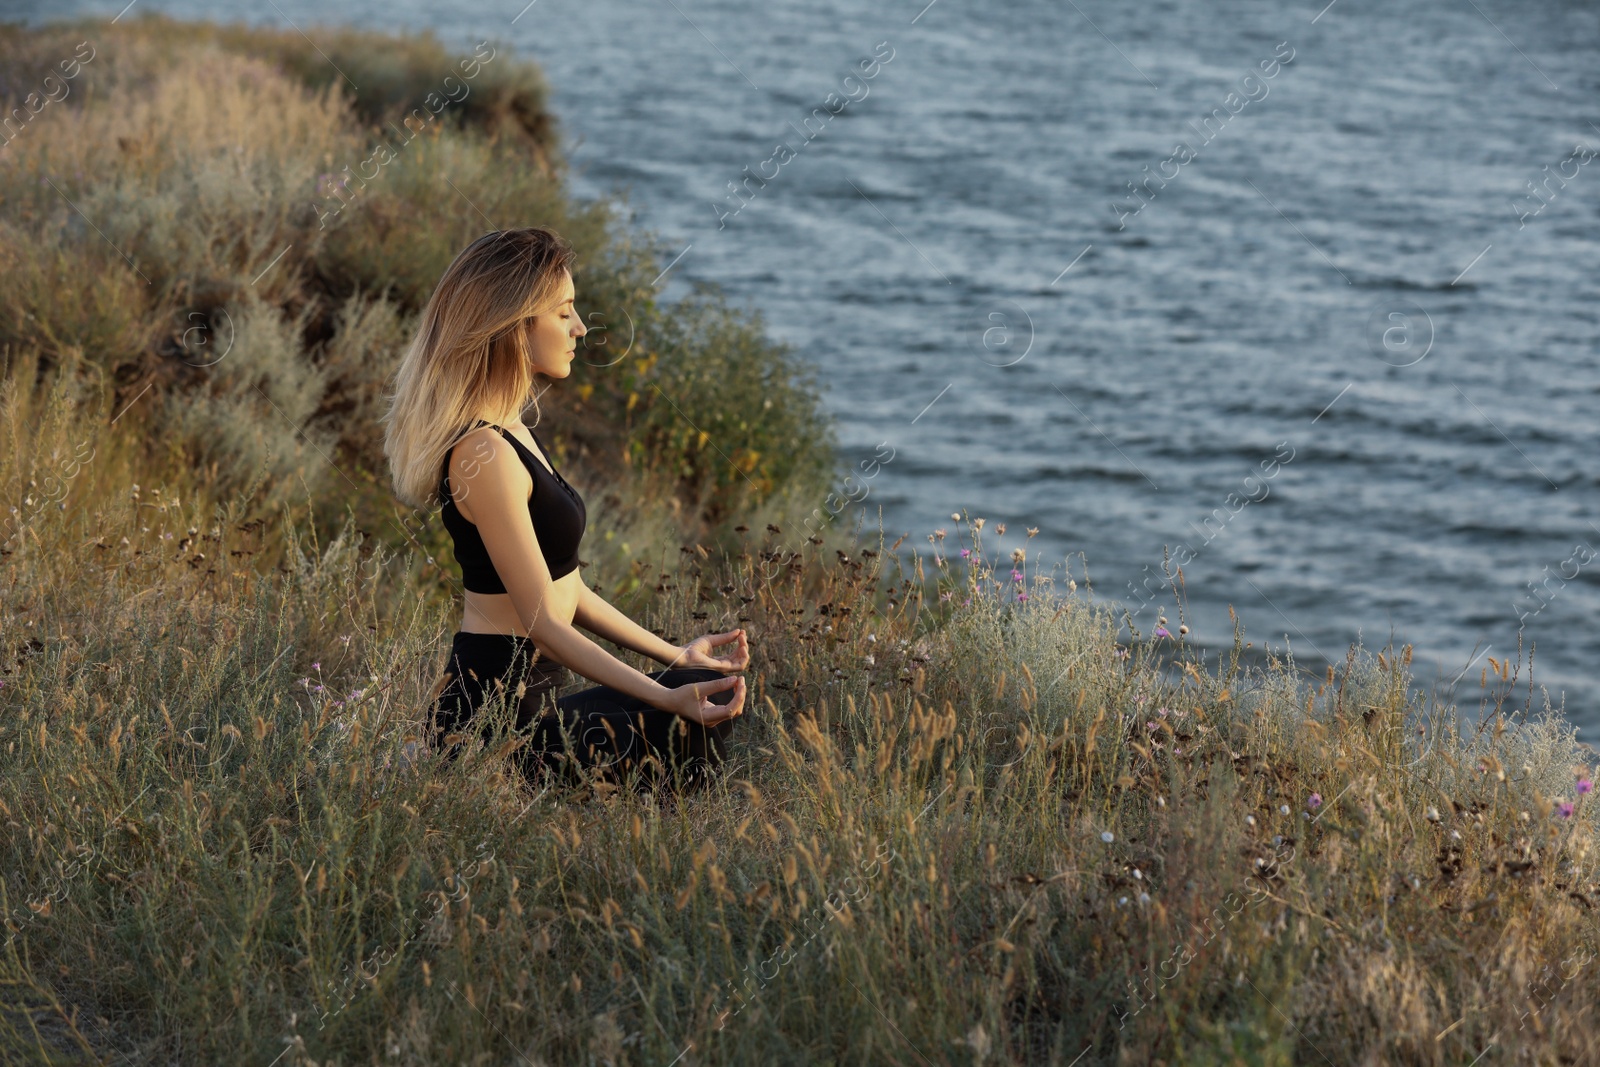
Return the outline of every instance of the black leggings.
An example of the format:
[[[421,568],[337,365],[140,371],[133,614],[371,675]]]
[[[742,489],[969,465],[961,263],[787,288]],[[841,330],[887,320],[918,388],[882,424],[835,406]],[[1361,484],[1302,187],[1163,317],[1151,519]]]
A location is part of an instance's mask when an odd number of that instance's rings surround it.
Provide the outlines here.
[[[432,709],[435,740],[466,731],[486,703],[501,698],[514,705],[513,729],[530,737],[516,757],[524,774],[535,780],[554,769],[572,776],[579,766],[595,770],[615,782],[638,770],[640,783],[648,784],[676,774],[684,786],[699,786],[725,758],[725,745],[735,720],[727,719],[711,727],[696,724],[608,686],[595,686],[558,699],[554,696],[566,679],[566,668],[538,654],[530,639],[512,635],[458,632],[453,637],[445,684]],[[722,672],[707,668],[673,668],[647,674],[669,689],[725,677]],[[734,696],[731,688],[709,698],[717,704],[728,704]],[[487,723],[477,722],[480,731],[486,732]]]

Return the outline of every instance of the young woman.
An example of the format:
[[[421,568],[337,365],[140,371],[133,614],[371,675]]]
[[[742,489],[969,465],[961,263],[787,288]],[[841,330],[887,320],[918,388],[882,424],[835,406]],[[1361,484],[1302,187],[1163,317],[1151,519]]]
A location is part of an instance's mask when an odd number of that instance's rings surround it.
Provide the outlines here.
[[[432,709],[436,740],[463,730],[489,698],[499,692],[516,701],[515,727],[530,738],[518,753],[526,773],[555,761],[606,769],[607,774],[643,770],[649,780],[668,770],[692,785],[723,759],[725,742],[746,696],[742,672],[750,659],[744,630],[700,636],[680,648],[641,628],[584,584],[577,568],[587,509],[575,489],[552,467],[544,442],[523,423],[521,413],[531,404],[539,421],[534,379],[569,377],[577,340],[587,332],[575,308],[571,246],[550,230],[536,227],[488,233],[472,242],[447,268],[422,312],[418,330],[400,365],[386,425],[385,447],[398,497],[416,507],[443,506],[442,520],[452,535],[466,590],[463,620],[454,635],[444,685]],[[645,674],[618,659],[579,631],[579,627],[668,666]],[[567,668],[600,684],[557,700]]]

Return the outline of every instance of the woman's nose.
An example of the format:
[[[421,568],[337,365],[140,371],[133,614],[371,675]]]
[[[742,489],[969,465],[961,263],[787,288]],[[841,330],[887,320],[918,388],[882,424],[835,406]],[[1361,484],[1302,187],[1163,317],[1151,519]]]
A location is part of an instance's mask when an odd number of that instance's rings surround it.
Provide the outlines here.
[[[574,336],[579,337],[585,336],[588,331],[587,327],[583,322],[581,317],[575,316],[576,329]]]

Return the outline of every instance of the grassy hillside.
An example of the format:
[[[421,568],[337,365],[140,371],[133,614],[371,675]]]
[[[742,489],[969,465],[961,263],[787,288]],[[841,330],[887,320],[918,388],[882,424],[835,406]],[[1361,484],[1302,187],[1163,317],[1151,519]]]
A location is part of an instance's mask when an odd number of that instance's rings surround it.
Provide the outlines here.
[[[1231,654],[1206,663],[1185,645],[1175,613],[1166,635],[1121,641],[1118,612],[1038,561],[1025,534],[962,512],[906,565],[889,543],[808,537],[801,525],[837,476],[814,382],[746,316],[710,294],[672,306],[651,297],[660,252],[602,205],[569,198],[538,73],[500,50],[473,81],[485,101],[420,136],[324,230],[308,209],[338,166],[367,155],[387,115],[458,62],[432,42],[311,29],[330,61],[375,95],[359,104],[288,35],[129,17],[117,25],[0,31],[0,78],[14,99],[87,38],[96,55],[0,155],[0,907],[0,1062],[202,1064],[1199,1064],[1595,1062],[1600,985],[1592,753],[1540,702],[1523,664],[1495,661],[1462,685],[1470,716],[1409,690],[1409,649],[1352,650],[1343,666],[1311,679],[1289,662],[1245,666],[1243,624]],[[548,425],[592,501],[585,576],[672,640],[742,624],[752,632],[751,698],[727,771],[707,793],[673,800],[592,785],[533,792],[505,771],[506,736],[449,765],[416,747],[457,613],[437,517],[405,514],[387,494],[374,419],[409,318],[454,249],[488,224],[552,223],[583,250],[580,296],[638,330],[626,359],[601,354],[546,396]]]
[[[541,74],[495,42],[452,56],[430,37],[392,38],[348,30],[319,32],[317,46],[290,30],[281,33],[148,18],[29,31],[0,27],[0,68],[13,105],[42,100],[0,151],[0,347],[8,361],[37,352],[45,368],[109,383],[114,411],[138,396],[161,449],[183,454],[223,496],[263,479],[256,498],[267,509],[294,502],[330,525],[351,508],[361,528],[391,544],[412,543],[435,558],[449,550],[437,523],[398,511],[388,490],[377,420],[383,390],[419,308],[452,256],[487,229],[534,224],[552,225],[581,251],[575,281],[591,331],[582,363],[543,399],[557,457],[595,488],[595,506],[612,528],[589,552],[623,562],[647,546],[688,535],[726,540],[731,517],[779,517],[825,494],[833,466],[831,432],[805,368],[764,337],[759,318],[730,309],[713,294],[663,307],[650,286],[664,264],[653,241],[626,228],[611,204],[577,202],[565,193]],[[76,78],[61,77],[61,62],[76,64]]]

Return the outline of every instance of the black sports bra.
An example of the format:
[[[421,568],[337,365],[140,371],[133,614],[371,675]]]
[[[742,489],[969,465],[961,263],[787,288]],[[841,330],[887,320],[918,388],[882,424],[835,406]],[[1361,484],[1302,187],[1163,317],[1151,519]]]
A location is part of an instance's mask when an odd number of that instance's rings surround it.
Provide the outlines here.
[[[533,477],[534,489],[529,499],[529,510],[539,544],[545,556],[552,578],[560,578],[578,568],[578,548],[586,526],[586,507],[582,499],[560,474],[547,467],[515,436],[501,426],[492,426],[511,443]],[[507,591],[491,560],[476,526],[462,516],[450,494],[448,476],[450,456],[447,452],[440,484],[440,494],[445,500],[441,513],[443,523],[453,538],[456,557],[461,566],[464,587],[471,592],[500,594]],[[547,457],[550,451],[530,428],[530,433]],[[491,424],[481,419],[473,428]]]

